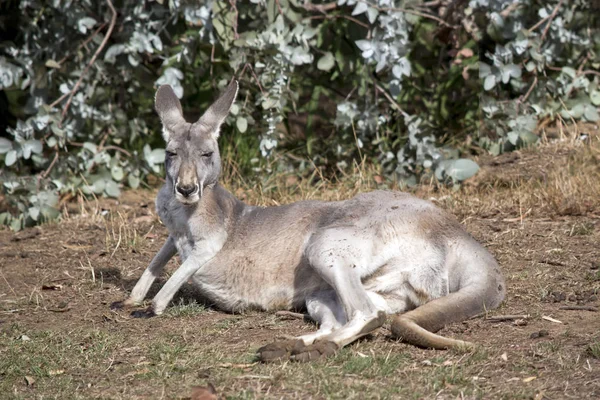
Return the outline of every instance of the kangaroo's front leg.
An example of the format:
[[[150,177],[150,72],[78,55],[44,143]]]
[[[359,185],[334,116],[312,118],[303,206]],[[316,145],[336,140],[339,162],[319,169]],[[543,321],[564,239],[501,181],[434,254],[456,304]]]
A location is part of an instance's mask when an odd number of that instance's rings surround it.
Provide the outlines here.
[[[129,305],[135,305],[141,303],[147,294],[151,286],[155,280],[161,273],[168,262],[177,252],[172,236],[169,236],[162,247],[152,260],[150,264],[139,279],[125,303]]]
[[[110,308],[118,309],[124,306],[132,306],[140,304],[143,301],[155,279],[159,276],[168,262],[177,252],[172,236],[169,236],[159,251],[155,256],[138,281],[132,291],[129,297],[124,301],[119,301],[112,304]]]
[[[156,315],[161,315],[176,293],[187,280],[193,275],[208,261],[218,252],[207,249],[200,249],[197,247],[202,247],[202,243],[198,243],[197,246],[187,258],[184,262],[168,280],[157,294],[152,301],[152,312]]]

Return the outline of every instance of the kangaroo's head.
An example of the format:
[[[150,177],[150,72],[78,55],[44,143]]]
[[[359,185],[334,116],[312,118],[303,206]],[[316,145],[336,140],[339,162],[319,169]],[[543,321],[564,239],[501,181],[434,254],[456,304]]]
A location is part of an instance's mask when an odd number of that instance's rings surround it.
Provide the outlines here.
[[[238,83],[234,78],[224,92],[205,112],[196,123],[189,123],[184,119],[180,102],[170,86],[165,84],[158,89],[155,99],[155,106],[163,125],[163,136],[166,142],[166,154],[165,165],[167,182],[171,185],[177,200],[184,204],[194,204],[200,200],[204,188],[218,182],[221,166],[221,162],[217,140],[219,135],[219,128],[227,116],[236,97],[238,89]]]

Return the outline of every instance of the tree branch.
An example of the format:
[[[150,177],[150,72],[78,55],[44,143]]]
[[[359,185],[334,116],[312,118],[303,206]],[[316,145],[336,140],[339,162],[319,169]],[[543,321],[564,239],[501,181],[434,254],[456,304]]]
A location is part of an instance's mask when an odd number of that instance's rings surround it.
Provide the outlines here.
[[[107,3],[112,13],[110,24],[106,34],[103,40],[90,61],[86,67],[82,72],[78,80],[72,90],[68,94],[68,99],[62,111],[60,123],[63,121],[72,101],[73,96],[77,91],[87,73],[96,60],[98,56],[103,49],[106,45],[111,35],[115,25],[117,17],[117,13],[113,5],[111,0],[106,0]],[[52,106],[63,100],[66,94],[51,104]]]
[[[369,25],[351,16],[345,15],[333,15],[326,14],[322,15],[319,15],[307,17],[307,19],[313,20],[314,19],[324,19],[331,20],[341,18],[349,20],[367,29],[369,29]]]
[[[100,31],[106,27],[107,23],[105,22],[104,22],[83,42],[78,46],[75,52],[76,52],[89,43]],[[69,55],[68,55],[64,57],[59,61],[58,60],[58,64],[61,65],[71,56]]]
[[[551,25],[552,20],[554,19],[559,9],[562,5],[564,1],[565,0],[560,0],[558,4],[557,4],[549,18],[548,23],[542,34],[541,38],[540,45],[542,44],[548,32]]]
[[[386,98],[391,104],[391,105],[399,111],[402,112],[404,112],[398,103],[388,94],[386,90],[379,85],[380,84],[375,83],[375,86],[378,91],[383,94]]]

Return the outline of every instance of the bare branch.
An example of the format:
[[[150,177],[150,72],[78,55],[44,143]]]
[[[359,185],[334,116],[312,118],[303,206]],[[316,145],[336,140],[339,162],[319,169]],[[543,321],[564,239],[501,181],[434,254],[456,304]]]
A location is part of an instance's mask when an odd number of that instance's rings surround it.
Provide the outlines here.
[[[106,45],[111,35],[115,25],[117,17],[117,13],[113,5],[111,0],[106,0],[108,5],[111,10],[112,14],[110,25],[104,38],[100,45],[92,57],[92,58],[86,67],[82,72],[78,80],[73,88],[68,95],[68,99],[63,109],[61,116],[61,123],[63,121],[72,101],[73,96],[77,91],[87,73],[96,60],[98,56],[103,49]],[[51,104],[51,106],[55,105],[64,99],[65,95],[63,96]]]
[[[570,306],[563,306],[559,307],[559,310],[583,310],[588,311],[595,312],[599,311],[597,307],[581,305],[572,305]]]
[[[382,93],[391,104],[391,105],[399,111],[402,112],[404,112],[400,106],[387,92],[387,91],[378,84],[375,84],[375,86],[380,93]]]
[[[549,18],[548,23],[542,34],[540,44],[540,46],[543,42],[548,32],[551,25],[552,20],[554,19],[559,9],[562,5],[564,1],[565,0],[560,0],[558,4],[557,4]]]
[[[237,30],[238,26],[238,19],[239,13],[236,4],[236,0],[229,0],[231,6],[234,12],[234,16],[233,25],[232,27],[234,32],[234,37],[235,39],[239,39],[239,35]]]
[[[324,19],[331,20],[338,19],[340,18],[349,20],[367,29],[370,29],[369,25],[351,16],[340,14],[342,15],[331,15],[326,14],[322,15],[319,15],[307,17],[306,19],[316,20],[319,19]]]

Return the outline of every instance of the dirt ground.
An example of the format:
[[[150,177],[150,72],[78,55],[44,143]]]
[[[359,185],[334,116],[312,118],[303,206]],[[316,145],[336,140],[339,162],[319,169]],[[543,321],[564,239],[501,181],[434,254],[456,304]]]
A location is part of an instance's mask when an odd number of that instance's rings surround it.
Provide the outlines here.
[[[109,304],[125,298],[168,234],[153,211],[153,191],[127,192],[119,202],[112,200],[67,205],[64,221],[18,232],[0,230],[0,398],[124,398],[200,398],[194,388],[212,383],[220,397],[229,399],[424,398],[452,399],[456,398],[599,399],[600,393],[600,208],[597,195],[600,184],[600,145],[575,146],[548,145],[544,148],[507,154],[495,159],[482,159],[483,171],[459,191],[434,188],[418,189],[417,195],[431,199],[457,216],[469,232],[496,256],[507,279],[508,295],[502,306],[486,315],[444,328],[441,334],[479,343],[478,349],[468,352],[424,350],[393,340],[386,328],[322,361],[307,364],[287,363],[265,365],[255,362],[255,349],[285,335],[296,335],[316,329],[311,323],[264,313],[227,314],[196,301],[192,287],[185,287],[164,316],[134,320],[127,311],[111,311]],[[235,191],[240,197],[252,198],[252,188]],[[328,198],[324,193],[303,194],[297,197]],[[179,262],[172,259],[168,267],[171,274]],[[153,285],[152,296],[165,280]]]

